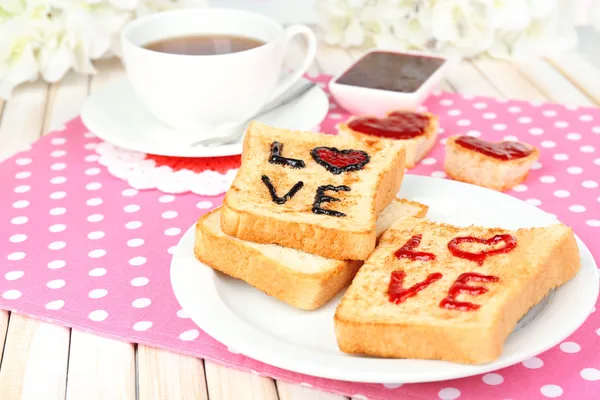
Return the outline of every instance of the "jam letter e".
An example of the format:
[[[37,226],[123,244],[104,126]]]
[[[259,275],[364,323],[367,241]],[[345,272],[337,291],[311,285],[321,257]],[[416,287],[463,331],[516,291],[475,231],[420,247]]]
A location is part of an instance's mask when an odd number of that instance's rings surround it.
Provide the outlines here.
[[[343,217],[347,214],[337,211],[328,209],[324,209],[321,207],[322,203],[327,202],[339,202],[341,199],[325,195],[325,191],[333,191],[337,192],[342,191],[349,191],[352,189],[349,187],[344,185],[338,186],[328,185],[324,185],[317,188],[314,204],[313,202],[312,212],[316,214],[322,214],[337,217]]]
[[[474,296],[482,295],[488,291],[488,289],[482,286],[473,286],[469,285],[469,282],[489,283],[499,281],[498,276],[485,275],[473,272],[468,272],[460,275],[451,286],[446,297],[440,302],[439,306],[443,308],[465,311],[473,311],[479,309],[480,305],[469,302],[457,301],[457,296],[461,294],[468,294]]]

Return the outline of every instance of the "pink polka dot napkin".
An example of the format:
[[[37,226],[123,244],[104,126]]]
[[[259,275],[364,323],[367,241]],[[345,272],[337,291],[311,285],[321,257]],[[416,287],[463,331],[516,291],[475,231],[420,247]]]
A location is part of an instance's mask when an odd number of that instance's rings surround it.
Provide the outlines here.
[[[208,197],[192,193],[166,194],[157,190],[137,190],[107,172],[95,150],[100,141],[76,119],[67,124],[64,130],[47,135],[31,147],[0,164],[0,307],[58,323],[126,341],[141,343],[209,359],[240,369],[362,399],[545,399],[599,399],[600,392],[600,315],[594,311],[577,332],[560,345],[520,364],[481,376],[436,383],[393,385],[350,383],[305,376],[263,364],[227,348],[204,333],[189,320],[176,301],[169,282],[169,265],[172,253],[181,235],[202,214],[221,204],[222,196]],[[449,134],[466,133],[492,140],[519,139],[541,147],[541,159],[534,167],[527,180],[509,193],[558,216],[560,220],[571,226],[590,248],[597,260],[600,254],[600,110],[515,101],[508,102],[487,98],[466,98],[451,94],[435,94],[425,103],[428,110],[440,115],[439,144],[411,173],[443,177],[444,140]],[[319,129],[333,133],[335,124],[349,116],[332,102],[330,113]],[[323,86],[329,77],[317,77]]]

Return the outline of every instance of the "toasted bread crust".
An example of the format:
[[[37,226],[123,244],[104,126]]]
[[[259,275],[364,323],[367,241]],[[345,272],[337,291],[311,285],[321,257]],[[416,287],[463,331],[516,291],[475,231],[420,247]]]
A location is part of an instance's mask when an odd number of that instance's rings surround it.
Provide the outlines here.
[[[405,151],[405,168],[413,168],[429,153],[436,143],[439,120],[438,116],[428,112],[422,113],[430,118],[430,122],[423,135],[412,139],[403,140],[380,138],[349,129],[348,123],[354,118],[350,118],[347,122],[338,125],[338,133],[342,135],[349,135],[357,139],[368,141],[373,140],[394,141],[403,143]]]
[[[445,172],[451,179],[484,187],[498,191],[506,191],[516,186],[524,181],[527,177],[531,167],[539,158],[540,154],[539,149],[532,145],[528,144],[533,150],[529,156],[514,160],[504,161],[485,155],[473,150],[465,148],[455,143],[458,136],[453,136],[448,138],[446,145],[444,167]]]

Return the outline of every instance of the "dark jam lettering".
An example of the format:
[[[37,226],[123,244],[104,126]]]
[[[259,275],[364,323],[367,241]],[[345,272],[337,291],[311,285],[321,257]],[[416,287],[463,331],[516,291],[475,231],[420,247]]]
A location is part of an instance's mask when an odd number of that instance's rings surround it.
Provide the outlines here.
[[[311,155],[316,162],[330,172],[336,175],[346,172],[361,170],[370,160],[370,156],[364,151],[348,149],[343,151],[333,147],[318,147],[311,150]]]
[[[405,140],[414,138],[423,135],[429,125],[430,120],[428,116],[420,113],[395,111],[384,118],[368,117],[359,117],[348,122],[348,127],[353,130],[364,134],[389,139]]]
[[[283,149],[283,144],[276,141],[271,144],[271,150],[269,160],[270,163],[285,166],[289,166],[293,168],[304,168],[305,164],[303,160],[288,158],[281,156]]]
[[[517,239],[513,236],[509,234],[500,234],[487,239],[473,237],[469,236],[465,237],[458,237],[451,240],[448,244],[448,249],[454,256],[476,262],[478,265],[482,265],[487,257],[489,256],[511,252],[517,245]],[[465,243],[477,243],[492,246],[499,244],[499,243],[504,242],[504,246],[496,249],[485,250],[478,252],[471,252],[459,249],[460,244]]]
[[[481,274],[473,272],[468,272],[460,275],[451,286],[446,297],[440,302],[439,306],[443,308],[464,311],[473,311],[479,309],[480,305],[469,302],[462,301],[458,301],[457,298],[460,294],[466,294],[474,296],[478,296],[485,293],[489,290],[482,286],[473,286],[469,285],[469,282],[476,282],[485,283],[498,282],[499,278],[495,276]]]
[[[435,255],[431,253],[417,251],[413,250],[418,247],[422,239],[422,235],[419,234],[414,236],[405,243],[401,248],[397,250],[394,254],[397,258],[406,258],[411,260],[428,261],[435,260]]]
[[[388,295],[389,301],[396,304],[400,304],[409,298],[417,295],[421,291],[425,289],[430,285],[442,278],[442,273],[435,273],[429,274],[425,280],[419,282],[408,288],[403,288],[403,282],[406,276],[405,271],[397,270],[392,272],[388,289]]]
[[[455,142],[463,147],[480,153],[497,159],[505,161],[524,158],[530,155],[533,150],[529,147],[521,143],[511,141],[497,142],[497,143],[485,141],[475,137],[467,136],[460,136]]]
[[[333,191],[337,192],[342,191],[349,191],[352,189],[350,187],[343,185],[341,186],[325,185],[318,187],[312,209],[312,212],[316,214],[322,214],[337,217],[345,217],[347,214],[337,211],[328,209],[324,209],[321,207],[322,203],[339,202],[341,199],[325,195],[325,191]]]
[[[279,197],[276,192],[276,190],[273,185],[268,176],[262,175],[261,179],[265,185],[268,189],[272,199],[274,203],[280,204],[284,204],[296,194],[305,184],[301,181],[297,182],[283,197]]]

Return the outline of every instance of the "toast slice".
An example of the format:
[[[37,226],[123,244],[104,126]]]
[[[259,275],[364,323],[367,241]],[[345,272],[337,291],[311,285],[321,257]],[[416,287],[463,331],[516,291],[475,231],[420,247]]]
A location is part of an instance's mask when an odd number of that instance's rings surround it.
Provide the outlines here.
[[[224,233],[241,239],[263,244],[275,244],[338,260],[365,260],[374,249],[376,240],[376,222],[378,215],[395,198],[404,176],[404,152],[401,144],[391,145],[380,142],[372,143],[325,134],[272,128],[258,122],[252,122],[248,127],[243,147],[242,164],[231,187],[225,196],[221,212],[221,227]]]
[[[502,142],[496,143],[483,141],[479,139],[466,136],[453,136],[447,139],[444,166],[446,174],[452,179],[480,186],[499,191],[505,191],[523,182],[526,178],[532,166],[539,158],[540,152],[534,145],[517,142]],[[459,144],[465,137],[477,144],[518,146],[531,151],[529,155],[519,158],[504,160],[484,154]],[[499,150],[505,154],[509,153]]]
[[[501,355],[505,340],[525,313],[544,298],[550,290],[563,284],[575,276],[580,268],[579,252],[572,229],[560,224],[512,231],[493,228],[461,227],[434,223],[426,220],[404,219],[394,224],[382,237],[377,248],[358,273],[344,296],[335,313],[335,329],[339,347],[343,352],[390,358],[434,359],[469,364],[478,364],[493,361]],[[490,238],[506,234],[514,236],[516,247],[510,250],[512,239],[507,237],[499,241],[491,240],[484,244],[461,239],[457,251],[470,252],[470,260],[450,254],[449,243],[455,243],[458,237]],[[499,254],[490,254],[482,259],[474,253],[496,249]]]
[[[418,162],[428,154],[436,143],[437,133],[439,125],[438,118],[436,115],[427,112],[423,113],[416,113],[410,112],[410,114],[415,114],[423,116],[427,118],[428,122],[421,135],[411,138],[401,139],[360,132],[351,128],[348,124],[352,125],[352,121],[357,121],[356,117],[351,118],[347,122],[343,123],[338,126],[339,135],[350,136],[363,140],[391,140],[402,143],[405,150],[405,167],[410,169],[416,166]],[[396,110],[388,113],[386,118],[393,117],[394,113],[404,114],[403,111]],[[368,117],[357,117],[363,119]],[[377,120],[374,117],[369,117]]]
[[[241,240],[224,234],[220,227],[220,210],[216,209],[200,218],[196,225],[195,246],[194,250],[196,258],[214,269],[236,278],[241,279],[270,296],[299,309],[312,310],[320,307],[325,304],[349,284],[362,264],[362,261],[344,261],[328,259],[300,251],[271,244],[260,244]],[[428,206],[419,203],[401,199],[396,199],[378,216],[376,232],[379,238],[398,218],[411,217],[425,218]]]

